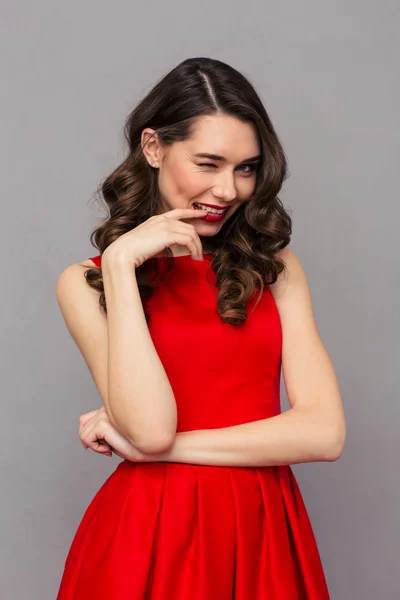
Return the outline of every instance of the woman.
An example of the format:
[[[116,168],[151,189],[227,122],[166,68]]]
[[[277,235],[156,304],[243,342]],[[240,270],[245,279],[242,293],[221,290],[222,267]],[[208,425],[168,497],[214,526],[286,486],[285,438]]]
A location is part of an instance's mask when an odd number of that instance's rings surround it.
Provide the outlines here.
[[[129,147],[126,159],[104,182],[100,188],[109,210],[109,218],[92,233],[99,255],[65,269],[57,282],[57,297],[63,317],[90,370],[104,406],[80,417],[80,438],[85,448],[124,459],[95,495],[78,528],[66,560],[57,600],[83,600],[101,596],[116,600],[223,600],[328,599],[329,595],[313,530],[290,464],[339,459],[345,440],[345,417],[334,369],[317,331],[306,277],[298,257],[290,250],[291,220],[277,196],[287,175],[285,154],[257,92],[244,76],[219,60],[197,58],[185,60],[159,81],[128,117],[124,131]],[[279,390],[281,366],[291,408],[281,414]]]

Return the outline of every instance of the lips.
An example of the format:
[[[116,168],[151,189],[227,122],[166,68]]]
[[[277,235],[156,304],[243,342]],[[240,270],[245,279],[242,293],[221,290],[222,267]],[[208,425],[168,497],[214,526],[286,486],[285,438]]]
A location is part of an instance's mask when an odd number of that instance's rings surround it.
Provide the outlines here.
[[[224,216],[225,216],[228,209],[226,209],[220,214],[218,214],[207,211],[207,214],[203,217],[200,218],[200,220],[211,223],[218,222],[222,220],[223,220]],[[191,207],[195,210],[199,210],[199,208],[194,205]]]
[[[203,202],[201,203],[195,203],[197,204],[201,204],[205,206],[219,210],[228,210],[228,207],[223,207],[216,205],[204,203]]]
[[[227,211],[229,207],[223,207],[211,204],[201,203],[202,207],[203,206],[212,208],[217,210],[222,211],[221,216],[223,216]],[[193,206],[193,208],[198,209],[202,208],[199,205],[200,203],[194,203]]]

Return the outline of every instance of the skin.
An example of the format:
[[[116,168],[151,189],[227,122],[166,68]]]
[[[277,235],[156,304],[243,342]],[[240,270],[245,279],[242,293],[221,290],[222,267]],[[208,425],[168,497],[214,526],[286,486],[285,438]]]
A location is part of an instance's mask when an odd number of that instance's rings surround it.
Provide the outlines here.
[[[206,237],[215,235],[240,206],[249,199],[254,191],[256,183],[256,171],[259,160],[246,163],[245,159],[260,155],[260,148],[254,126],[227,115],[199,116],[194,132],[190,138],[182,142],[176,142],[171,146],[162,146],[155,131],[150,128],[145,128],[142,133],[142,147],[149,164],[155,163],[158,170],[158,184],[162,199],[158,214],[177,208],[192,208],[194,202],[203,202],[229,208],[221,221],[212,223],[199,219],[182,219],[194,226],[199,236]],[[214,160],[194,157],[199,153],[206,153],[223,156],[226,160]],[[170,247],[174,255],[187,254],[187,248],[176,244]]]
[[[278,254],[286,262],[286,268],[270,288],[278,308],[283,332],[282,371],[288,398],[291,408],[275,417],[225,428],[176,433],[173,445],[161,453],[145,454],[126,441],[110,422],[104,407],[81,416],[79,434],[83,446],[99,453],[111,455],[111,449],[119,456],[135,462],[177,462],[226,466],[270,466],[319,461],[333,461],[338,459],[343,451],[346,434],[344,411],[334,368],[320,337],[315,321],[310,291],[304,270],[296,254],[287,247]],[[195,131],[190,139],[165,148],[161,146],[153,129],[145,128],[142,133],[143,152],[150,164],[155,163],[159,173],[159,184],[162,200],[161,213],[176,208],[191,208],[194,202],[204,202],[230,207],[221,222],[208,223],[198,218],[185,220],[193,225],[201,239],[215,235],[240,206],[252,196],[256,182],[256,170],[245,166],[245,159],[255,156],[260,152],[254,127],[227,115],[214,115],[200,118]],[[224,161],[195,158],[194,154],[204,152],[223,155]],[[187,246],[174,245],[170,248],[176,256],[187,254]],[[85,265],[92,266],[92,261],[83,261]]]

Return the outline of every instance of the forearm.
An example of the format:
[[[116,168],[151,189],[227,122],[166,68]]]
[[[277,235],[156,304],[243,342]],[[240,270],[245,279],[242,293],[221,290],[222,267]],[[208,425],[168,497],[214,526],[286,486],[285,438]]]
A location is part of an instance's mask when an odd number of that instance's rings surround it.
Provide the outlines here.
[[[175,398],[169,381],[150,336],[141,300],[134,269],[130,261],[121,258],[103,256],[102,265],[103,280],[107,306],[108,338],[108,407],[119,432],[134,446],[154,453],[158,447],[165,448],[165,440],[176,432],[177,412]]]
[[[262,420],[219,429],[199,430],[177,433],[174,444],[171,449],[158,455],[153,459],[165,462],[176,462],[206,465],[231,466],[273,466],[322,461],[336,460],[338,452],[338,444],[334,433],[323,418],[311,410],[297,409],[293,408],[276,416]]]

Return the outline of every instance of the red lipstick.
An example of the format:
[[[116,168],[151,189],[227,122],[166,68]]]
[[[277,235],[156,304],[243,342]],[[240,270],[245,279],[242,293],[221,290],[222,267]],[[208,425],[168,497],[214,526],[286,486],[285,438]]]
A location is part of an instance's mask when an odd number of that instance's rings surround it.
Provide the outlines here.
[[[201,203],[201,204],[205,206],[209,206],[210,208],[214,208],[218,210],[223,210],[224,212],[220,214],[210,213],[209,213],[204,217],[200,219],[203,220],[207,222],[217,222],[222,220],[228,210],[228,207],[224,208],[216,205]],[[193,204],[193,209],[198,210],[200,208]]]
[[[223,207],[216,205],[205,203],[203,202],[199,204],[201,204],[205,206],[208,206],[215,209],[220,210],[228,210],[228,207]]]

